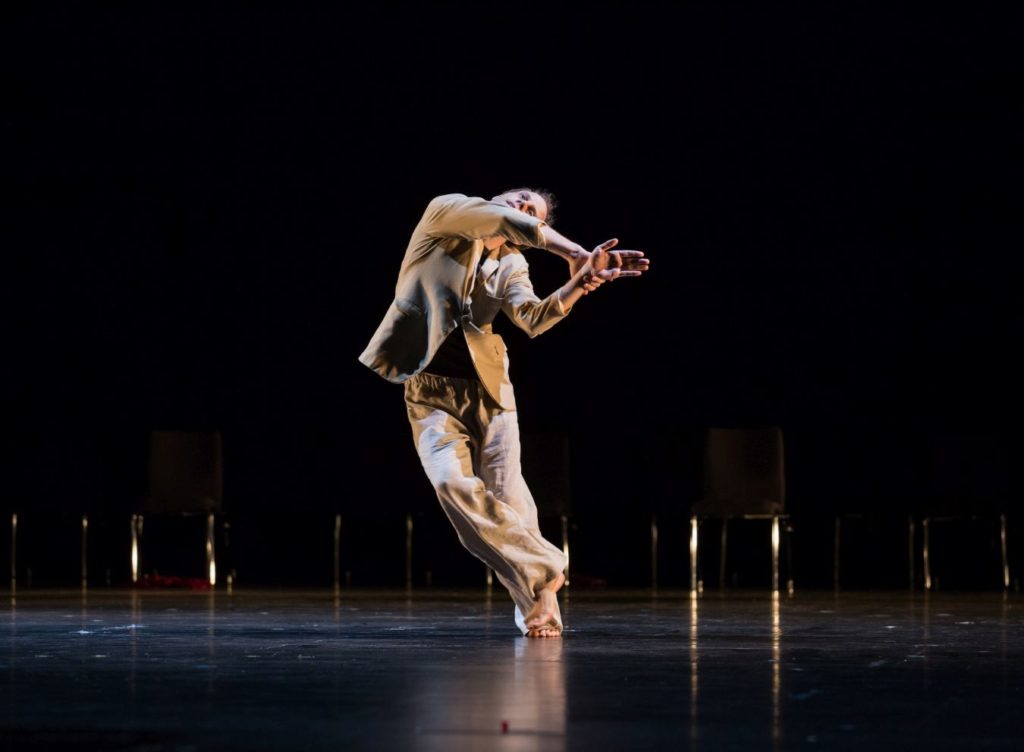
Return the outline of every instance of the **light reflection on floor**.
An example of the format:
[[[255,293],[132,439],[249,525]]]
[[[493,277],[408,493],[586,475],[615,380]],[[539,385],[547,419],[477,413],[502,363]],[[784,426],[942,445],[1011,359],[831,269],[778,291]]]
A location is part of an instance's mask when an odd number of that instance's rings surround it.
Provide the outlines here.
[[[527,640],[516,635],[510,602],[497,592],[490,600],[481,592],[245,592],[231,594],[118,591],[67,592],[21,591],[0,601],[0,749],[224,750],[381,748],[530,750],[754,747],[903,748],[925,742],[936,749],[1017,748],[1024,735],[1024,598],[999,594],[933,595],[894,593],[801,593],[775,600],[765,593],[708,593],[693,601],[683,592],[577,591],[563,607],[568,632],[562,640]]]

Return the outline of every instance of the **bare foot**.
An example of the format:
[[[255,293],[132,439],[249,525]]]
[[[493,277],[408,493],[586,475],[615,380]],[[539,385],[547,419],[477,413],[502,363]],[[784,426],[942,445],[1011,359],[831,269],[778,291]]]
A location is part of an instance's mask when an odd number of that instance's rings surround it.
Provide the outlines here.
[[[561,637],[561,631],[553,627],[547,627],[549,628],[536,629],[532,629],[527,632],[526,637],[531,638],[538,638]]]
[[[561,625],[556,617],[558,610],[557,598],[556,594],[565,582],[565,576],[559,573],[558,577],[538,592],[534,606],[525,617],[525,623],[528,630],[526,636],[532,638],[557,637],[561,635]]]

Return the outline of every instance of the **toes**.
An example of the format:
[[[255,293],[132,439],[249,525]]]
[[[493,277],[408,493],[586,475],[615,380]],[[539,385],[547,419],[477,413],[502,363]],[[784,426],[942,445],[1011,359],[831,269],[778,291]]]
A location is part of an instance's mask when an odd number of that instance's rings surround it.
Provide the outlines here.
[[[534,628],[529,630],[526,635],[529,638],[549,638],[558,637],[562,634],[559,630],[548,627],[546,628]]]

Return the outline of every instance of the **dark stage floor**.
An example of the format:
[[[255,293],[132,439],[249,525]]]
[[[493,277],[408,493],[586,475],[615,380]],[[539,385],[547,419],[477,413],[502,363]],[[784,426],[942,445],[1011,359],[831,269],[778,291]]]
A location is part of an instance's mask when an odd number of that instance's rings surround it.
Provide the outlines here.
[[[188,750],[495,749],[908,749],[1021,749],[1024,734],[1024,598],[997,594],[944,595],[799,593],[775,603],[764,593],[708,593],[694,604],[681,592],[575,591],[563,606],[567,632],[562,640],[526,640],[513,629],[511,603],[501,591],[488,601],[482,592],[347,592],[339,600],[327,592],[136,593],[105,590],[88,593],[21,592],[0,602],[0,750]]]

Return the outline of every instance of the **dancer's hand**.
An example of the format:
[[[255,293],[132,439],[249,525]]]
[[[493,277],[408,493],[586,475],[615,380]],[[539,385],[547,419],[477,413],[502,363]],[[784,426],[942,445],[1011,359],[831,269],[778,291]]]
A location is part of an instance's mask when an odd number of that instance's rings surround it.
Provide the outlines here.
[[[579,280],[579,284],[583,290],[584,295],[597,289],[605,281],[599,278],[587,265],[592,254],[579,246],[570,251],[566,259],[569,265],[570,278],[574,277],[581,272],[583,273]]]
[[[610,250],[618,244],[618,240],[613,238],[597,246],[590,255],[589,261],[594,278],[604,281],[610,281],[623,277],[638,277],[645,271],[649,269],[649,260],[645,258],[642,251],[632,250]]]

